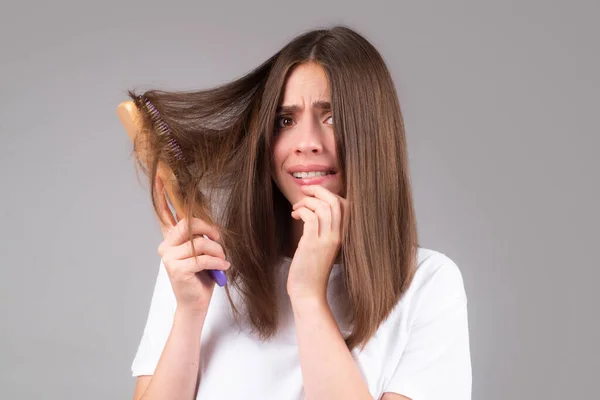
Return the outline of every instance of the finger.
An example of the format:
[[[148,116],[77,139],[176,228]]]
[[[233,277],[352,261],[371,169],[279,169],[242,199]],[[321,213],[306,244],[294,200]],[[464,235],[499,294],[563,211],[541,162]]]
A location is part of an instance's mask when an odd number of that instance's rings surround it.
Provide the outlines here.
[[[302,186],[304,194],[316,196],[316,198],[326,202],[331,206],[331,221],[332,231],[341,234],[344,216],[347,203],[347,200],[335,194],[323,187],[318,185],[308,185]]]
[[[230,264],[222,259],[206,255],[202,255],[194,257],[188,258],[181,260],[172,260],[164,263],[168,271],[170,276],[185,272],[190,273],[195,273],[204,270],[220,270],[225,271],[230,268]]]
[[[317,214],[319,221],[320,236],[325,235],[330,233],[332,229],[332,212],[330,204],[322,200],[318,199],[314,197],[306,197],[292,207],[295,209],[297,209],[301,207],[305,207]]]
[[[301,188],[304,193],[315,197],[327,202],[331,204],[344,198],[333,193],[327,189],[322,186],[318,185],[303,185]]]
[[[176,259],[179,260],[192,257],[199,256],[204,254],[223,259],[225,259],[225,255],[223,249],[220,244],[205,237],[195,237],[192,241],[188,241],[178,246],[170,247],[162,257],[163,261]],[[193,244],[195,251],[192,247],[191,244]]]
[[[303,232],[303,236],[318,238],[319,227],[318,224],[319,223],[317,215],[306,207],[302,207],[292,212],[292,216],[297,219],[301,219],[304,221]]]
[[[165,239],[177,223],[168,205],[167,200],[166,194],[164,188],[164,184],[161,178],[157,176],[155,183],[155,188],[157,195],[157,200],[158,202],[157,207],[161,217],[162,217],[162,221],[159,217],[159,222],[161,230]]]
[[[170,247],[174,246],[178,246],[190,240],[188,232],[188,228],[189,218],[182,218],[172,229],[161,245]],[[191,221],[191,229],[193,235],[206,235],[210,239],[216,241],[220,238],[220,236],[217,229],[199,218],[193,218]]]

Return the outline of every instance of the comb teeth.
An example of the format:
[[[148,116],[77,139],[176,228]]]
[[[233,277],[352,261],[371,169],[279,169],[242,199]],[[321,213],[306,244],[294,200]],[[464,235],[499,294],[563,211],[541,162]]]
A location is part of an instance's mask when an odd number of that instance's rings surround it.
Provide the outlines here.
[[[158,111],[152,103],[146,98],[139,96],[139,100],[141,100],[145,106],[148,112],[156,130],[159,135],[167,138],[167,150],[171,152],[179,161],[185,161],[181,147],[178,144],[172,134],[170,129],[167,124],[163,121]]]

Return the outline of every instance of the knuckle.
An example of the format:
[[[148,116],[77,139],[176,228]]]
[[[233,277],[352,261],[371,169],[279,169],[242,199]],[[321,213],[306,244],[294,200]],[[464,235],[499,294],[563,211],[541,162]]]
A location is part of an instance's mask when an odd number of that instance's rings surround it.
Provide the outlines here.
[[[161,258],[166,267],[166,265],[171,263],[174,259],[169,253],[170,252],[165,252],[162,256]]]
[[[197,237],[193,239],[194,247],[194,254],[197,255],[202,255],[205,250],[206,244],[206,239],[203,237]]]
[[[166,244],[166,240],[163,240],[159,245],[157,249],[158,254],[163,258],[166,256],[169,250],[169,246],[167,242]]]
[[[207,261],[208,261],[206,257],[202,255],[203,256],[196,256],[195,259],[196,267],[200,270],[204,270],[208,268],[209,266]]]

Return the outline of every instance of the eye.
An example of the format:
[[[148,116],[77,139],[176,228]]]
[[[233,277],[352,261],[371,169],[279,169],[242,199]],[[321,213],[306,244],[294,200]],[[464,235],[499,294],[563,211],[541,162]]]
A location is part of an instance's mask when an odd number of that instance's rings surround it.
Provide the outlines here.
[[[292,118],[288,116],[280,116],[276,118],[276,122],[275,125],[276,129],[280,129],[289,127],[293,125],[293,118]]]
[[[333,117],[331,116],[329,116],[325,122],[327,124],[331,124],[329,125],[333,124]]]

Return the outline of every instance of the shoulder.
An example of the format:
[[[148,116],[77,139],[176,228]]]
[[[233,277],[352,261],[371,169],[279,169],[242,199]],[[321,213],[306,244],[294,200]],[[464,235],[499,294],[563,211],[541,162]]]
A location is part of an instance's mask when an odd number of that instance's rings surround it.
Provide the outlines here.
[[[390,354],[383,366],[385,383],[382,393],[388,392],[390,398],[403,398],[393,396],[389,393],[401,393],[413,399],[428,398],[470,398],[471,376],[469,337],[466,297],[462,275],[456,263],[446,255],[438,251],[419,247],[417,270],[409,288],[394,311],[386,327],[385,336],[391,349]]]
[[[400,300],[399,307],[403,314],[408,314],[410,320],[439,316],[446,308],[462,304],[466,307],[467,298],[462,274],[458,266],[450,257],[439,251],[420,247],[418,250],[417,267],[414,277],[407,291]]]
[[[420,247],[418,250],[417,263],[417,269],[409,290],[422,292],[427,290],[427,288],[433,286],[449,295],[466,297],[464,286],[463,277],[458,265],[449,257],[440,251]]]
[[[439,251],[420,247],[418,251],[417,262],[417,269],[413,279],[405,295],[411,304],[411,308],[413,312],[419,311],[419,314],[429,311],[428,308],[433,308],[440,312],[445,307],[458,302],[466,304],[467,298],[462,273],[456,263],[449,257],[445,254]]]
[[[415,274],[414,281],[415,285],[429,284],[433,281],[440,280],[449,285],[459,289],[458,287],[463,287],[463,279],[462,274],[457,264],[449,257],[440,251],[419,247],[417,259],[417,270]]]

